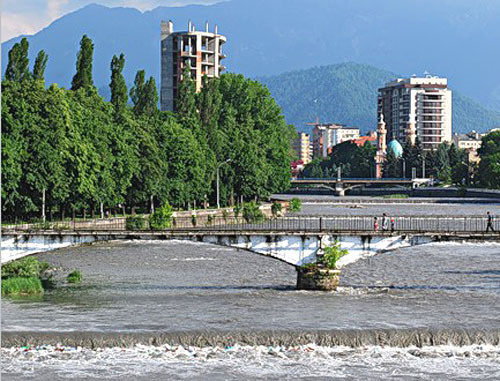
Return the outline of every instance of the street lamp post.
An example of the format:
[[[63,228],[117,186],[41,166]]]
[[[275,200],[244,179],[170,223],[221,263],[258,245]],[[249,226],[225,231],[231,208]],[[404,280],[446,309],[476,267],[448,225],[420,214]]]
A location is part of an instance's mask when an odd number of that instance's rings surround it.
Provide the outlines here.
[[[216,192],[217,204],[217,208],[220,209],[220,198],[219,179],[219,170],[222,165],[228,163],[232,160],[230,159],[227,160],[218,164],[216,170]]]

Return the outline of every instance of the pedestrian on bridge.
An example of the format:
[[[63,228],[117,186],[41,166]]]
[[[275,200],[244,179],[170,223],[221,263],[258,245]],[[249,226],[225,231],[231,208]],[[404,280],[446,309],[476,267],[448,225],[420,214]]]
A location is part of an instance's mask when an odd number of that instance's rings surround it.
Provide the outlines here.
[[[378,218],[376,217],[374,217],[374,231],[377,232],[378,232],[379,226]]]
[[[493,227],[493,217],[489,210],[488,212],[487,210],[487,223],[486,232],[487,232],[491,229],[492,233],[493,232],[495,231]]]
[[[382,227],[383,231],[387,231],[388,229],[388,218],[386,214],[387,213],[383,213],[382,223]]]
[[[391,217],[391,232],[394,232],[395,228],[395,221],[394,217]]]

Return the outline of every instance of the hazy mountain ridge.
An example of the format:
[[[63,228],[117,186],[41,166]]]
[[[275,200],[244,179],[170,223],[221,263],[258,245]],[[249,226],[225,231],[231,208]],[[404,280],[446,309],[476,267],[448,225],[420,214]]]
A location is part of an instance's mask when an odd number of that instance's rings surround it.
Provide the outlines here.
[[[229,37],[224,49],[228,57],[224,62],[229,71],[238,72],[250,77],[276,75],[283,72],[339,62],[354,61],[382,68],[408,76],[413,73],[421,74],[424,70],[448,77],[450,88],[458,89],[486,105],[500,110],[500,78],[499,74],[500,50],[494,48],[500,39],[500,2],[496,0],[426,0],[412,1],[390,0],[233,0],[210,5],[193,5],[182,7],[161,7],[145,12],[130,8],[109,8],[99,5],[90,5],[62,17],[38,33],[29,37],[31,63],[40,49],[44,49],[49,56],[46,74],[47,83],[58,83],[62,86],[68,86],[75,71],[76,56],[82,34],[87,34],[95,43],[94,77],[96,85],[104,95],[110,79],[110,62],[113,55],[123,52],[126,57],[124,74],[130,86],[138,69],[145,69],[148,75],[154,75],[159,86],[160,52],[160,21],[172,19],[176,30],[185,30],[190,18],[199,30],[209,20],[211,31],[215,22],[219,25],[219,32]],[[351,119],[365,129],[372,121],[367,116],[371,110],[356,111],[353,105],[342,103],[353,99],[351,95],[339,104],[346,106],[345,119],[341,112],[338,117],[348,123]],[[474,128],[479,128],[475,115],[461,115],[463,108],[457,108],[459,129],[468,117]],[[8,51],[19,38],[6,41],[2,46],[2,61],[7,62]],[[303,118],[313,117],[319,112],[313,107],[305,117],[287,115],[288,120],[302,122]],[[496,119],[496,112],[477,107],[473,110],[486,114],[485,120]],[[368,106],[375,95],[361,92],[358,97]],[[386,80],[385,74],[378,75],[368,81]],[[337,86],[349,86],[344,80]],[[374,88],[374,82],[369,82],[368,88]],[[352,93],[352,89],[346,88],[345,93]],[[324,93],[320,86],[316,91]]]
[[[294,124],[300,131],[310,131],[311,127],[304,124],[308,122],[313,122],[317,115],[322,122],[334,122],[359,127],[364,131],[376,129],[377,97],[377,90],[390,80],[402,76],[370,66],[350,62],[284,73],[274,76],[258,78],[266,84],[278,103],[282,108],[288,123]],[[500,112],[488,110],[459,92],[453,90],[453,132],[465,133],[471,130],[484,131],[496,126],[500,126]]]

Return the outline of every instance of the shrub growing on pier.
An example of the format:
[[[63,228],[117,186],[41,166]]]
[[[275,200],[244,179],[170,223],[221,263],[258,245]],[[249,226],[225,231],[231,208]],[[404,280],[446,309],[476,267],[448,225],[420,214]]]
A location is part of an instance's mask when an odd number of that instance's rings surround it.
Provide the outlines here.
[[[324,248],[324,254],[321,258],[319,262],[323,264],[327,269],[336,269],[337,261],[344,256],[348,254],[348,250],[344,249],[341,249],[340,245],[337,240],[331,245]]]
[[[144,229],[145,225],[145,221],[144,217],[140,216],[130,216],[126,218],[126,230],[140,230]]]
[[[167,202],[166,202],[151,215],[149,220],[151,229],[154,230],[160,230],[165,229],[171,227],[172,218],[173,210],[172,206]]]
[[[306,263],[301,266],[302,269],[308,271],[316,271],[321,268],[332,270],[336,270],[338,260],[349,253],[347,249],[341,249],[339,242],[336,240],[332,245],[325,247],[323,256],[319,257],[316,262]]]
[[[294,198],[290,201],[288,209],[291,212],[298,212],[301,210],[302,206],[301,200],[297,198]]]

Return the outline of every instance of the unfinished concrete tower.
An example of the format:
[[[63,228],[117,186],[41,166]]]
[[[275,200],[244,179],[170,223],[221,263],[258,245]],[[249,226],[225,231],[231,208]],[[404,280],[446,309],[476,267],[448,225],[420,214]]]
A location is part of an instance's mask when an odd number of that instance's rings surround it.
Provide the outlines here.
[[[174,26],[171,20],[167,22],[162,21],[161,26],[161,109],[164,111],[175,111],[175,102],[177,95],[178,82],[182,79],[182,74],[186,66],[189,64],[191,68],[191,77],[195,80],[197,92],[201,90],[203,76],[205,75],[209,78],[219,77],[220,73],[226,68],[220,62],[226,57],[222,52],[222,46],[226,41],[226,37],[218,34],[217,25],[215,25],[214,32],[209,32],[209,26],[207,22],[205,26],[205,31],[196,31],[194,26],[189,20],[188,31],[174,32]]]

